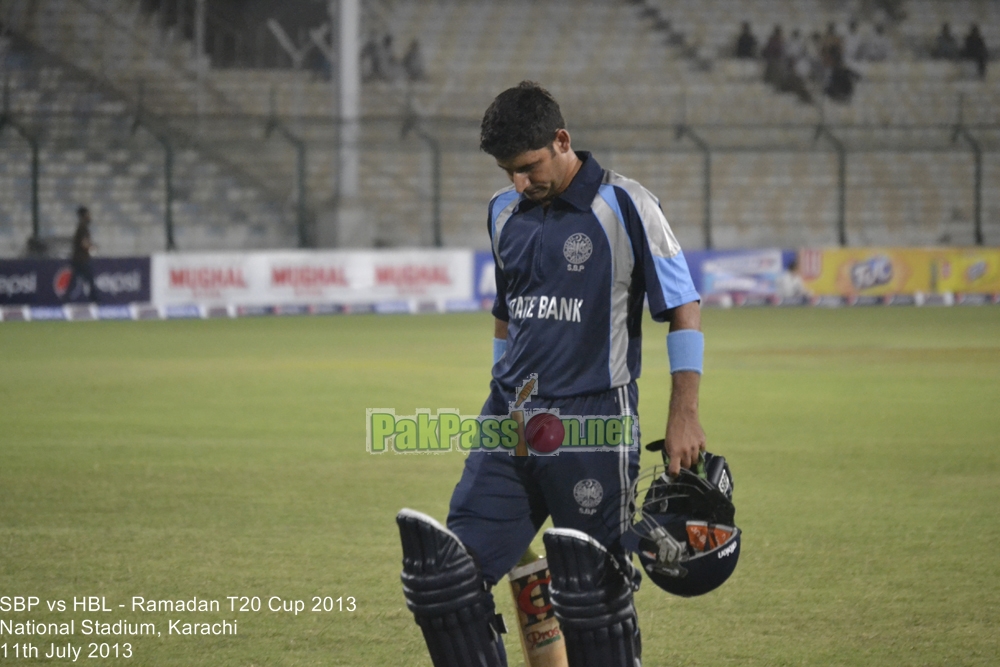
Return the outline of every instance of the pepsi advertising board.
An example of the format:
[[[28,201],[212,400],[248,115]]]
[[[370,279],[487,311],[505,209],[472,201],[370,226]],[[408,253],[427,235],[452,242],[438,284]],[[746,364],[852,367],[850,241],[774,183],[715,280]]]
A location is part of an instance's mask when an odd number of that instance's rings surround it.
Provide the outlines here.
[[[69,260],[39,259],[0,260],[0,305],[59,306],[66,303],[83,302],[92,302],[104,305],[118,305],[150,301],[150,261],[148,257],[133,258],[96,258],[91,261],[91,266],[96,294],[89,294],[89,288],[82,279],[72,281],[72,268]]]

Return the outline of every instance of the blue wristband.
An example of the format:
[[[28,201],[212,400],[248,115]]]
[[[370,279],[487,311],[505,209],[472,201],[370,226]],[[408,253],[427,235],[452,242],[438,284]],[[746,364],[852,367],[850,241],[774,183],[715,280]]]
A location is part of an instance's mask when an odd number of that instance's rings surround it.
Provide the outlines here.
[[[703,374],[704,337],[702,332],[691,329],[681,329],[668,333],[666,340],[671,374],[681,371],[691,371]]]
[[[505,353],[507,348],[507,340],[503,339],[493,338],[493,361],[494,365],[498,362]]]

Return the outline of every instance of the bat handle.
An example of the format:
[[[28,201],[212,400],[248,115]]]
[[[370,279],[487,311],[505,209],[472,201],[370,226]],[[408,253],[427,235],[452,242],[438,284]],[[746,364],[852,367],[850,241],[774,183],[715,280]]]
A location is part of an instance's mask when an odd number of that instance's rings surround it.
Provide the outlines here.
[[[523,457],[528,456],[528,449],[525,437],[524,416],[523,410],[515,410],[511,412],[511,416],[515,421],[517,425],[517,442],[514,453],[515,456]]]
[[[533,549],[530,544],[518,562],[518,566],[522,566],[527,565],[539,559],[541,557]]]

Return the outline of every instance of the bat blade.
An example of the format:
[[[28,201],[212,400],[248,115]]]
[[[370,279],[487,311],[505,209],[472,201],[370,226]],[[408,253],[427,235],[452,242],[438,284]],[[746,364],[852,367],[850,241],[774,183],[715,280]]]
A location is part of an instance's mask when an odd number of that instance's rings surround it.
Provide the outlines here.
[[[517,615],[517,625],[526,667],[568,667],[564,638],[561,629],[552,609],[549,588],[551,575],[545,558],[527,559],[528,563],[513,568],[508,575]]]

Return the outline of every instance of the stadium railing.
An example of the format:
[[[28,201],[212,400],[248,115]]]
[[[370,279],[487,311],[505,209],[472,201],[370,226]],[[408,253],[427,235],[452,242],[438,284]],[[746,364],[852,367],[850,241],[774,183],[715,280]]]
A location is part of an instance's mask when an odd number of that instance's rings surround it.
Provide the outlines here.
[[[1000,193],[990,185],[1000,177],[1000,125],[731,125],[694,123],[665,125],[582,125],[573,127],[574,146],[592,151],[603,165],[640,181],[655,194],[684,246],[694,248],[848,245],[1000,244]],[[10,111],[0,124],[0,241],[4,256],[21,254],[29,237],[71,234],[76,205],[91,206],[98,243],[107,254],[147,253],[173,245],[182,250],[311,246],[321,216],[335,205],[338,126],[327,118],[290,121],[231,115],[201,118],[206,130],[197,146],[188,145],[129,114]],[[508,184],[502,172],[478,150],[478,124],[449,118],[423,118],[419,133],[404,133],[405,116],[364,119],[360,137],[361,205],[378,247],[435,246],[435,219],[442,245],[485,247],[484,209],[493,192]],[[239,180],[225,165],[253,151],[280,184],[283,195],[276,198]],[[38,169],[32,172],[30,145],[14,126],[30,128],[38,149]],[[207,162],[201,152],[207,146],[211,155],[231,156],[225,163]],[[296,207],[308,226],[304,231],[296,225]]]

